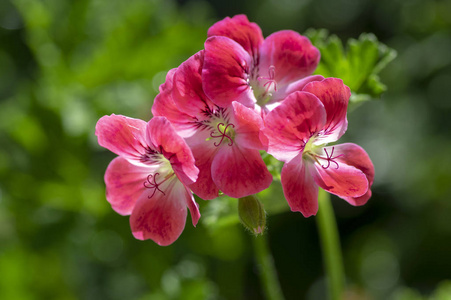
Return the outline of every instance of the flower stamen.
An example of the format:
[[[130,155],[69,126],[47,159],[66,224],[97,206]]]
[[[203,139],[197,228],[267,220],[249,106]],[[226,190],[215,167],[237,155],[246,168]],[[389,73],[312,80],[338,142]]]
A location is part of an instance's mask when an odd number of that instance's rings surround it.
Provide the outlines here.
[[[271,65],[268,70],[268,73],[269,77],[261,77],[261,76],[257,78],[259,80],[264,79],[268,81],[262,86],[266,87],[265,93],[268,93],[272,85],[274,86],[274,91],[277,91],[277,87],[275,79],[275,66]]]
[[[158,183],[157,184],[156,179],[157,175],[161,175],[158,173],[153,174],[155,175],[150,174],[147,176],[147,180],[144,182],[144,186],[145,188],[154,189],[152,195],[148,196],[149,199],[153,197],[157,190],[161,192],[164,196],[165,194],[159,187],[159,186],[168,179],[164,179],[162,182]]]
[[[217,147],[223,142],[224,138],[228,138],[229,140],[229,144],[227,145],[231,146],[233,145],[233,141],[232,137],[227,134],[228,133],[227,129],[228,131],[229,126],[236,127],[232,124],[227,124],[227,127],[224,123],[220,123],[217,125],[217,129],[220,134],[221,135],[214,135],[214,132],[213,132],[209,135],[214,138],[221,138],[221,139],[218,144],[216,141],[214,144]],[[224,129],[222,132],[221,127],[224,127]]]
[[[325,158],[320,156],[314,155],[318,158],[325,160],[327,160],[327,166],[322,165],[320,166],[324,169],[328,169],[330,166],[331,162],[335,164],[336,165],[336,169],[339,169],[339,164],[334,160],[342,156],[344,155],[342,154],[341,154],[337,156],[333,157],[334,149],[334,147],[332,147],[332,152],[331,150],[330,156],[326,148],[324,148],[325,154],[326,152],[326,156]]]

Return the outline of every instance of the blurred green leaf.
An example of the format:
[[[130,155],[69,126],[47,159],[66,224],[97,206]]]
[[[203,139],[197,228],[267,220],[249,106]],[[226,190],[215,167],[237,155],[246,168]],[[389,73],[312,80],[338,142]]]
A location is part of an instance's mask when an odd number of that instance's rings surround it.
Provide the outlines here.
[[[386,86],[380,81],[378,74],[391,61],[396,57],[396,51],[379,42],[374,34],[368,33],[362,33],[358,39],[348,39],[345,49],[341,40],[335,35],[329,35],[328,31],[324,29],[319,30],[309,29],[305,34],[321,52],[321,59],[315,73],[328,77],[334,77],[341,78],[345,84],[349,86],[353,94],[351,98],[351,103],[357,103],[379,97],[386,90]]]
[[[239,223],[238,208],[238,200],[227,196],[222,196],[218,198],[208,202],[208,206],[205,207],[203,212],[201,221],[209,230],[213,232],[220,229],[228,226],[235,225]]]
[[[437,288],[434,292],[432,296],[431,295],[430,300],[447,300],[451,299],[451,280],[447,280],[440,282]]]

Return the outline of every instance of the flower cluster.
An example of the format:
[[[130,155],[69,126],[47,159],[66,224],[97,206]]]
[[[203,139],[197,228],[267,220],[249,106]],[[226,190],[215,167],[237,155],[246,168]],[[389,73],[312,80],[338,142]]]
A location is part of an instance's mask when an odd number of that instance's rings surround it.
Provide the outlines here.
[[[108,166],[105,176],[107,199],[117,213],[130,216],[130,224],[134,236],[139,239],[151,239],[160,245],[168,245],[174,242],[184,229],[188,207],[194,227],[200,218],[198,206],[193,197],[193,193],[206,200],[217,198],[221,192],[231,197],[242,198],[255,194],[269,187],[273,179],[259,152],[265,151],[284,163],[281,173],[281,181],[285,197],[292,211],[299,211],[306,217],[317,214],[318,206],[318,186],[354,205],[364,205],[371,195],[374,168],[366,152],[356,144],[325,145],[338,140],[345,132],[347,127],[346,113],[351,91],[340,79],[311,75],[319,62],[320,54],[307,38],[293,31],[286,30],[273,33],[265,39],[258,25],[250,22],[243,14],[217,22],[209,30],[204,49],[195,54],[176,68],[169,71],[152,106],[153,118],[148,122],[116,115],[102,117],[97,123],[96,134],[100,145],[119,155]]]

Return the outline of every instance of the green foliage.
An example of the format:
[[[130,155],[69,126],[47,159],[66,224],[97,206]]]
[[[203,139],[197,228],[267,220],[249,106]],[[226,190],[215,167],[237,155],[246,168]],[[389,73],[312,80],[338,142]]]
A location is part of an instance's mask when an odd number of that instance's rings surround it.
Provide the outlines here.
[[[335,77],[343,79],[344,83],[349,86],[352,92],[351,104],[353,104],[379,97],[387,88],[381,81],[378,75],[387,65],[391,61],[396,57],[396,51],[379,42],[374,34],[368,33],[361,34],[358,39],[349,39],[346,44],[346,50],[342,42],[336,35],[329,35],[328,31],[324,29],[319,30],[309,29],[305,34],[311,41],[321,52],[321,59],[318,67],[314,73],[328,77]]]

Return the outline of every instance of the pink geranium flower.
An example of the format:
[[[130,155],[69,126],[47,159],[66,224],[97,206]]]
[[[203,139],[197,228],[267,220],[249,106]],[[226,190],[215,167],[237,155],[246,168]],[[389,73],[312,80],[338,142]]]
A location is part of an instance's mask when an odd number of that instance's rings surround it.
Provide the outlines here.
[[[220,191],[232,197],[239,198],[257,193],[267,188],[272,181],[272,177],[260,155],[259,151],[265,148],[259,137],[264,124],[259,114],[237,102],[231,102],[224,106],[205,95],[202,86],[202,68],[204,60],[204,52],[200,51],[178,67],[168,73],[165,83],[160,88],[160,94],[156,97],[152,110],[154,115],[167,117],[181,135],[184,136],[194,155],[199,172],[198,180],[190,186],[194,193],[204,199],[212,199],[217,197]]]
[[[371,196],[371,187],[374,176],[374,167],[366,152],[358,145],[349,143],[331,146],[325,144],[337,141],[345,132],[347,128],[346,112],[350,95],[350,90],[340,79],[329,78],[322,81],[312,82],[306,85],[303,90],[290,95],[277,107],[266,115],[264,132],[269,141],[268,152],[278,159],[285,162],[281,174],[281,181],[284,193],[292,211],[299,211],[306,217],[316,214],[318,209],[318,186],[329,192],[342,198],[353,205],[364,205]]]
[[[259,111],[263,108],[263,114],[271,109],[292,92],[300,90],[309,82],[324,79],[320,76],[310,76],[316,68],[320,58],[320,53],[310,42],[307,38],[294,31],[286,30],[275,32],[264,39],[260,28],[257,24],[249,22],[245,15],[237,15],[232,18],[228,17],[211,26],[208,32],[209,37],[205,43],[205,60],[202,73],[203,85],[206,95],[215,101],[219,106],[226,107],[234,101],[238,101],[248,107],[255,108]]]
[[[190,211],[193,225],[196,226],[200,216],[197,204],[187,186],[197,180],[198,170],[194,164],[194,160],[191,151],[182,138],[178,136],[168,120],[163,117],[155,117],[147,123],[143,121],[113,114],[114,115],[101,117],[96,126],[96,134],[100,145],[119,155],[109,165],[105,174],[106,191],[107,199],[115,211],[122,215],[131,215],[130,220],[131,229],[136,239],[150,239],[163,246],[173,243],[180,235],[184,228],[186,220],[187,206]]]

